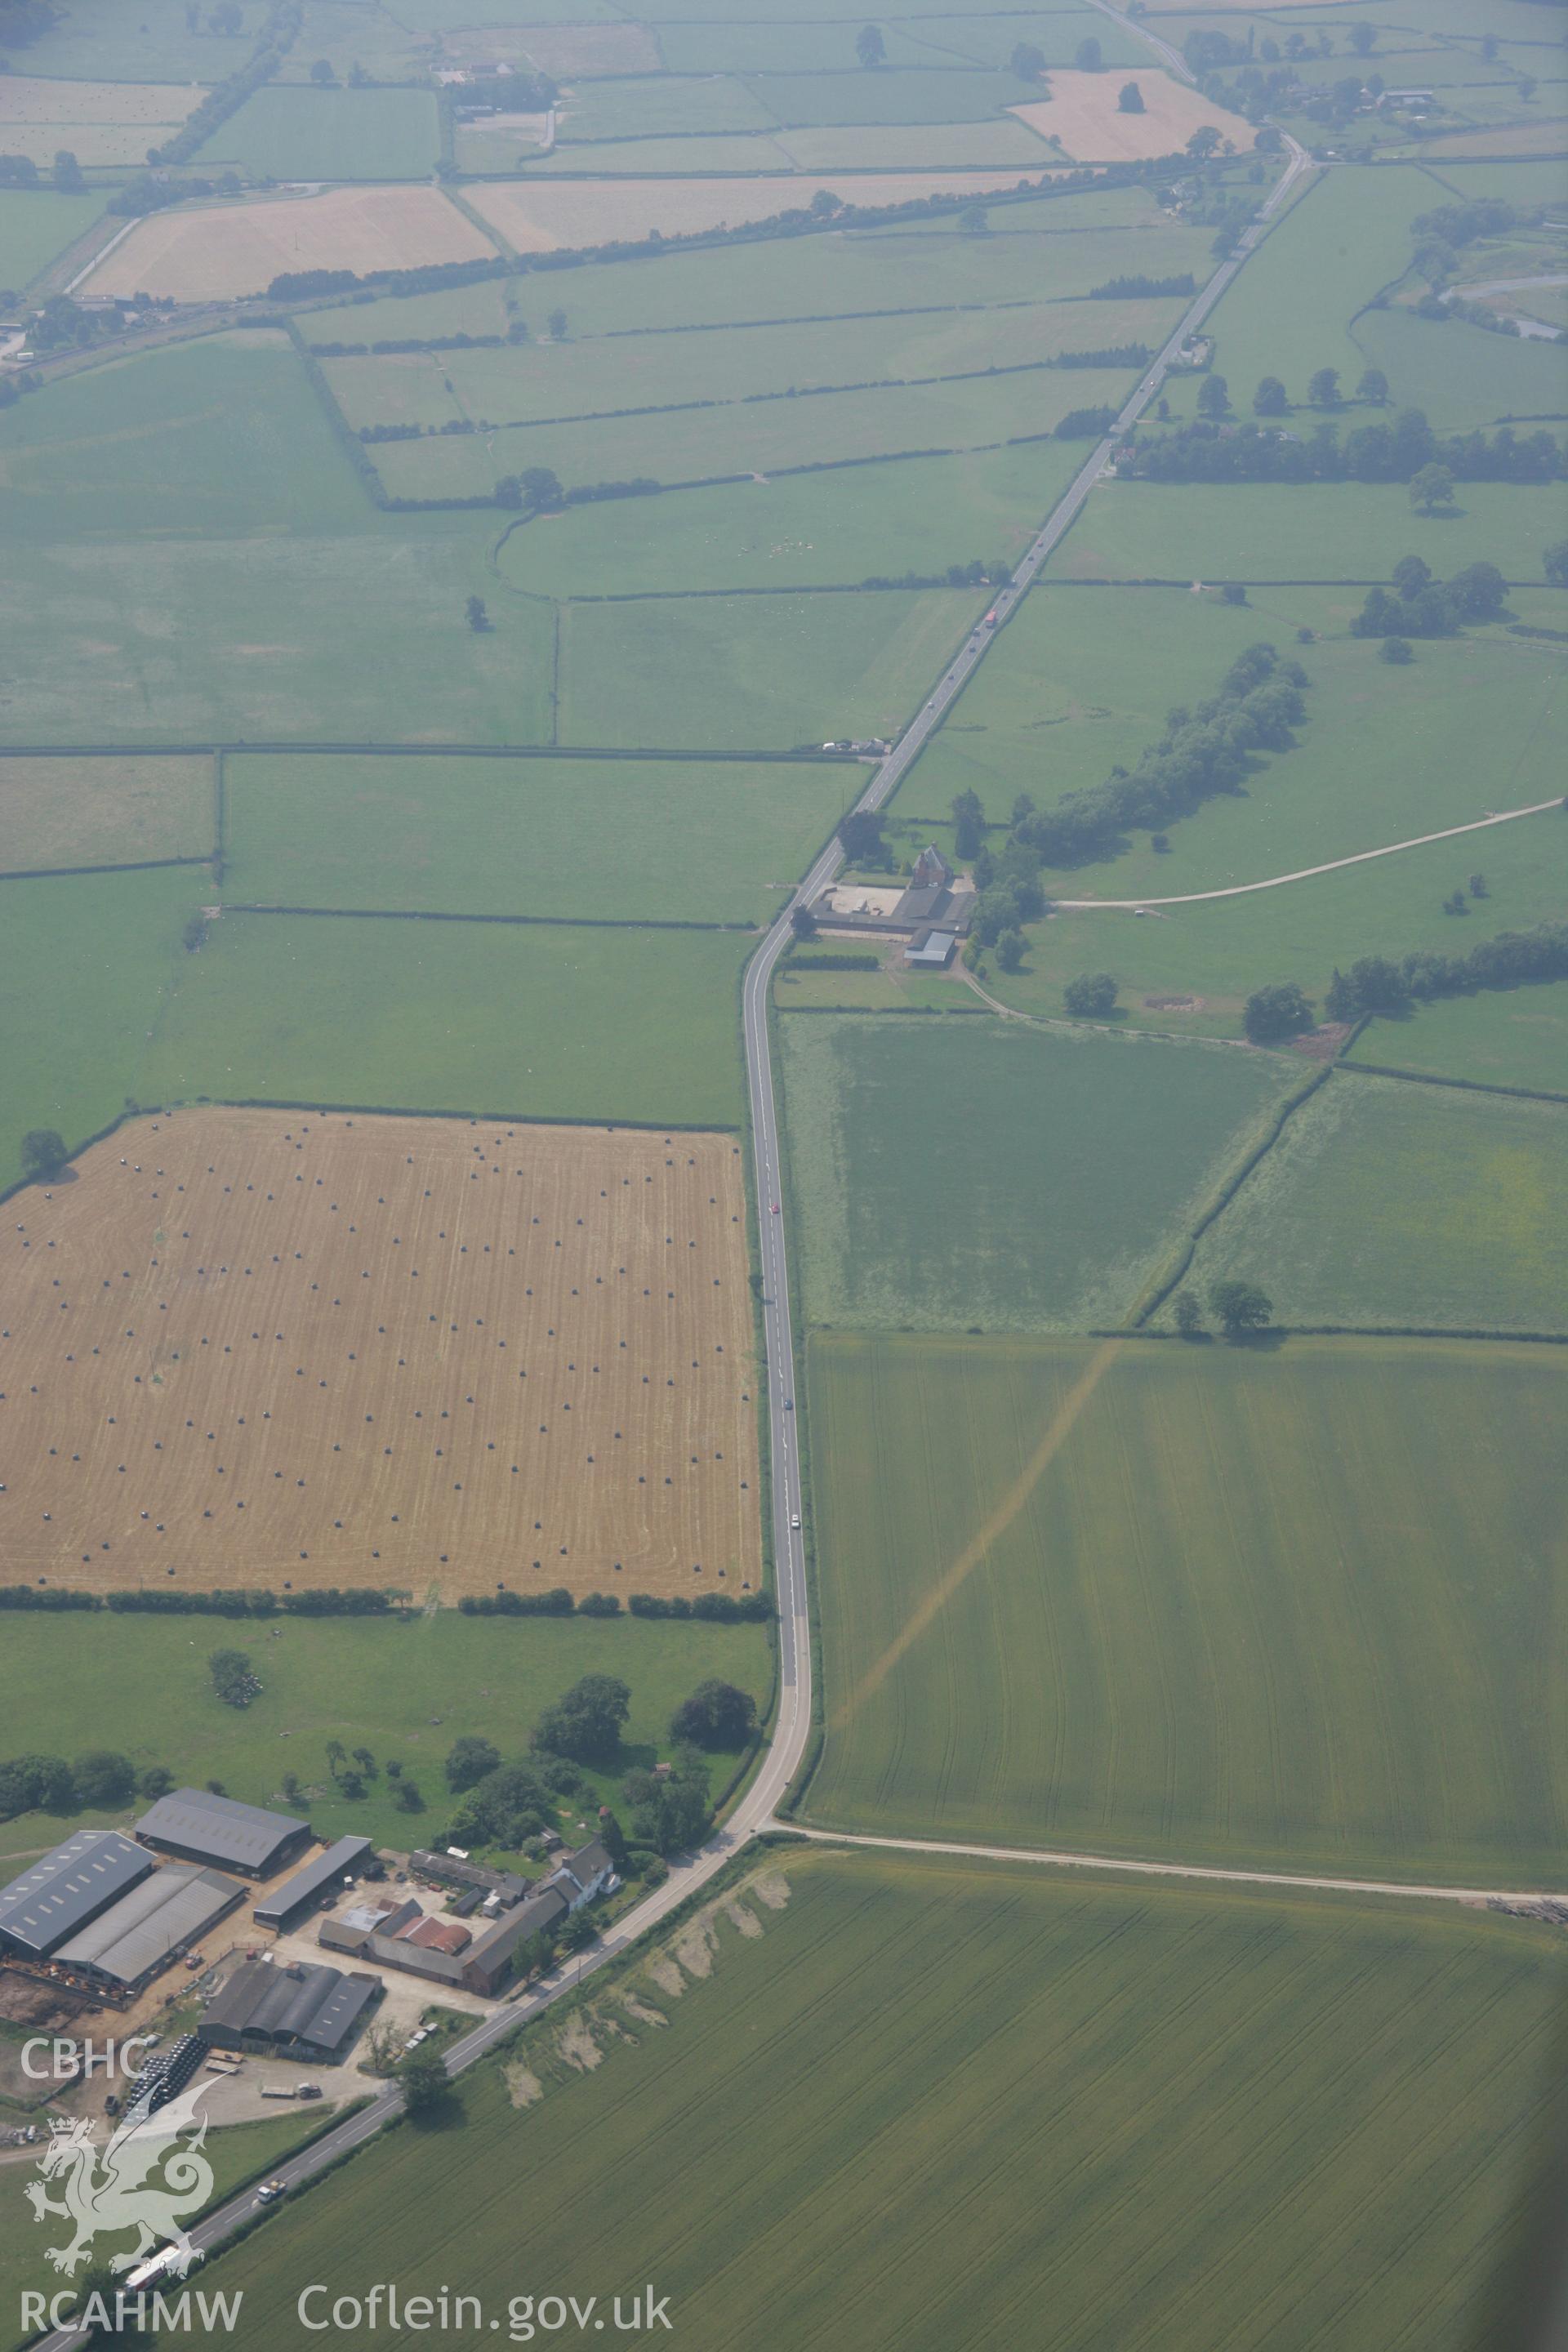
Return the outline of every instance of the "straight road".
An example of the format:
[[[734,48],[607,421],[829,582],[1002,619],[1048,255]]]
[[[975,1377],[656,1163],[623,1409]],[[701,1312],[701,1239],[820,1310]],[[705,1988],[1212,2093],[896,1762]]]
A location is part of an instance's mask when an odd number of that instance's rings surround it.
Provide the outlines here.
[[[802,1520],[802,1485],[794,1394],[795,1364],[788,1278],[784,1181],[768,1026],[769,992],[774,969],[793,934],[786,908],[765,936],[747,968],[743,994],[743,1033],[759,1223],[764,1357],[772,1460],[772,1517],[778,1612],[779,1695],[773,1737],[762,1767],[722,1826],[699,1853],[673,1863],[668,1880],[634,1906],[592,1950],[559,1966],[520,1999],[506,2003],[452,2046],[445,2063],[454,2077],[651,1931],[715,1874],[737,1850],[766,1828],[804,1758],[811,1728],[812,1662]],[[1289,189],[1310,163],[1305,151],[1288,140],[1288,166],[1235,252],[1199,294],[1121,413],[1114,428],[1088,458],[994,604],[996,624],[973,631],[922,709],[874,774],[856,806],[871,811],[889,799],[1099,480],[1116,437],[1130,427],[1163,379],[1176,352],[1228,287]],[[401,2093],[391,2083],[377,2088],[368,2105],[277,2167],[271,2177],[295,2191],[396,2119],[404,2112]],[[213,2252],[258,2211],[253,2189],[216,2207],[189,2234],[203,2254]],[[791,902],[810,904],[837,874],[844,856],[836,838],[824,848]],[[41,2352],[69,2352],[85,2331],[66,2326],[37,2340]]]

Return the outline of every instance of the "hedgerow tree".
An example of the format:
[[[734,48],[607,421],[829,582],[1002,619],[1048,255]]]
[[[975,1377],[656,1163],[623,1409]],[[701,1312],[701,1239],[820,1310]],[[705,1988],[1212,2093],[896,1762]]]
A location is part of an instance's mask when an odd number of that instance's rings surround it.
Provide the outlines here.
[[[874,25],[867,24],[856,37],[856,53],[862,68],[872,70],[885,63],[886,53],[884,38],[879,29]]]
[[[670,1723],[670,1737],[677,1744],[689,1743],[706,1748],[733,1748],[742,1746],[755,1727],[756,1709],[753,1698],[742,1688],[718,1678],[707,1678],[675,1711]]]
[[[56,1129],[34,1129],[26,1133],[22,1140],[20,1153],[24,1172],[34,1178],[47,1178],[56,1176],[67,1162],[69,1155],[65,1140]]]
[[[1243,1015],[1245,1034],[1254,1043],[1268,1043],[1282,1039],[1313,1025],[1313,1006],[1299,984],[1292,982],[1262,987],[1247,999]]]
[[[1229,407],[1228,387],[1225,376],[1215,373],[1205,374],[1198,391],[1197,407],[1199,414],[1206,417],[1216,418],[1223,415]]]
[[[1258,1286],[1235,1278],[1216,1281],[1209,1286],[1208,1302],[1228,1338],[1237,1339],[1265,1328],[1272,1319],[1273,1304]]]
[[[1549,583],[1561,588],[1568,588],[1568,539],[1549,544],[1543,551],[1542,561],[1545,578]]]
[[[1191,1292],[1183,1289],[1175,1297],[1173,1310],[1175,1326],[1179,1333],[1185,1338],[1194,1337],[1203,1330],[1202,1310],[1197,1297]]]
[[[1118,98],[1118,110],[1127,114],[1142,114],[1146,110],[1140,89],[1136,82],[1130,82],[1122,86]]]
[[[1252,404],[1254,413],[1260,416],[1278,416],[1286,414],[1288,406],[1288,394],[1283,382],[1276,376],[1269,375],[1261,379],[1253,398]]]

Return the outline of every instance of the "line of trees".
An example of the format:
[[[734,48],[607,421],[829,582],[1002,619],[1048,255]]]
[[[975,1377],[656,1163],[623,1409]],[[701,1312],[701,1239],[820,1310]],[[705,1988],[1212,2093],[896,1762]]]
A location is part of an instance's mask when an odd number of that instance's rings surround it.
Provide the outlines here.
[[[390,1614],[396,1597],[382,1591],[358,1588],[307,1588],[278,1594],[267,1590],[171,1590],[161,1588],[118,1591],[104,1594],[72,1588],[15,1584],[0,1588],[0,1610],[45,1612],[104,1610],[111,1613],[208,1614],[234,1618],[266,1618],[279,1614],[314,1616]]]
[[[1467,953],[1455,955],[1427,949],[1396,958],[1377,953],[1360,958],[1345,971],[1335,969],[1324,1003],[1330,1019],[1347,1022],[1372,1013],[1399,1014],[1413,1003],[1489,990],[1504,990],[1568,978],[1568,922],[1548,922],[1526,931],[1507,931],[1482,941]]]
[[[137,1796],[153,1801],[175,1786],[173,1774],[161,1764],[138,1770],[130,1759],[115,1751],[92,1750],[70,1761],[51,1754],[26,1753],[0,1762],[0,1821],[35,1811],[64,1814],[84,1807],[109,1808],[121,1804]]]
[[[1090,289],[1087,299],[1117,299],[1191,296],[1196,292],[1195,281],[1191,272],[1163,277],[1137,274],[1121,276]]]
[[[721,1622],[770,1622],[776,1613],[771,1596],[763,1592],[736,1595],[712,1591],[690,1597],[630,1593],[626,1599],[626,1613],[641,1618],[678,1618]],[[500,1591],[492,1595],[464,1595],[458,1603],[459,1613],[473,1615],[618,1615],[623,1604],[619,1594],[589,1594],[577,1601],[564,1587],[538,1593]]]
[[[1490,436],[1479,429],[1438,439],[1422,411],[1411,408],[1391,420],[1356,426],[1342,441],[1337,427],[1325,420],[1303,440],[1247,421],[1222,425],[1215,416],[1125,442],[1115,453],[1118,478],[1168,482],[1310,481],[1409,482],[1427,466],[1436,465],[1456,480],[1542,483],[1562,478],[1568,470],[1568,449],[1543,427],[1521,436],[1511,426],[1501,426]],[[1205,381],[1204,394],[1211,407],[1229,401],[1222,377]]]

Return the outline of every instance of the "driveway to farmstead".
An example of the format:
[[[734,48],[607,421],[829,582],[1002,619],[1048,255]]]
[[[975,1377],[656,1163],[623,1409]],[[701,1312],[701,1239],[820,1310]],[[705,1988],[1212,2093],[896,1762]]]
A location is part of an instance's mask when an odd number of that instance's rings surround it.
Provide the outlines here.
[[[1381,858],[1531,815],[1563,808],[1561,795],[1552,800],[1484,816],[1462,824],[1252,883],[1171,897],[1124,898],[1053,898],[1054,908],[1078,911],[1097,909],[1138,910],[1208,902],[1283,887],[1354,865]]]

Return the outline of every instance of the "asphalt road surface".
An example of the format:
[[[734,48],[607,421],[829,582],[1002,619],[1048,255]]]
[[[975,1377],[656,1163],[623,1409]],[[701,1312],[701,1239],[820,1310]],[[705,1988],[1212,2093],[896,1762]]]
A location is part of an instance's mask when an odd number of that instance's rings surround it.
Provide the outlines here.
[[[447,2054],[447,2074],[456,2075],[656,1927],[768,1823],[804,1757],[811,1727],[811,1650],[803,1531],[804,1514],[794,1395],[795,1365],[788,1278],[785,1191],[767,1014],[772,975],[792,935],[787,907],[768,932],[748,966],[743,991],[743,1032],[759,1223],[779,1649],[779,1704],[773,1736],[760,1769],[724,1823],[699,1853],[673,1861],[668,1880],[627,1912],[592,1950],[566,1961],[458,2040]],[[1112,434],[1097,445],[990,608],[996,619],[972,631],[912,723],[879,765],[856,806],[873,811],[889,799],[1076,516],[1107,464],[1111,448],[1158,390],[1173,359],[1231,283],[1274,214],[1311,161],[1289,139],[1287,167],[1230,257],[1202,289],[1118,416]],[[270,2174],[292,2193],[402,2114],[402,2094],[391,2084],[379,2086],[369,2104]],[[254,2187],[216,2207],[190,2233],[204,2254],[215,2251],[259,2209]],[[845,860],[836,838],[823,850],[791,902],[810,904],[836,877]],[[83,2331],[65,2326],[38,2340],[43,2352],[64,2352],[80,2342]]]

